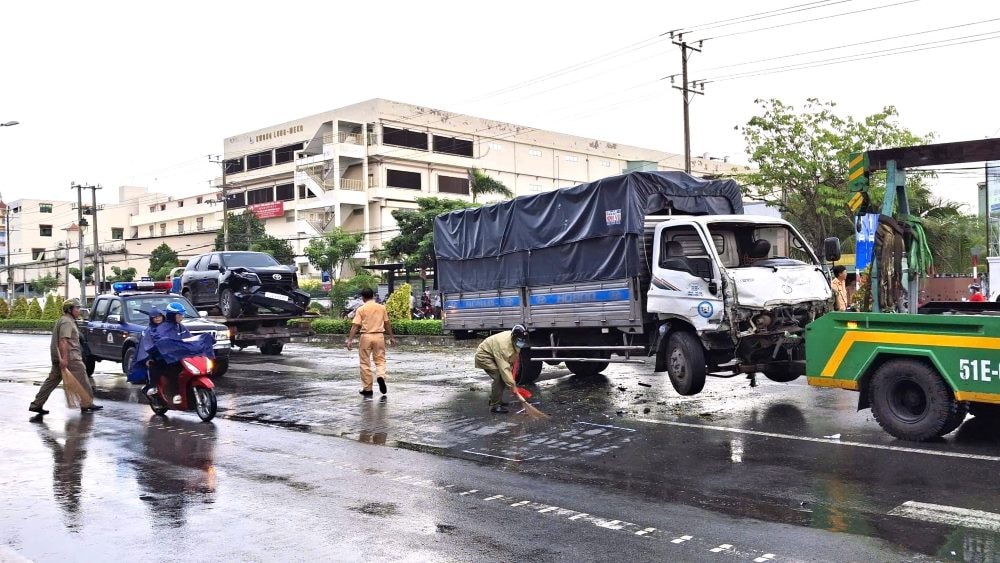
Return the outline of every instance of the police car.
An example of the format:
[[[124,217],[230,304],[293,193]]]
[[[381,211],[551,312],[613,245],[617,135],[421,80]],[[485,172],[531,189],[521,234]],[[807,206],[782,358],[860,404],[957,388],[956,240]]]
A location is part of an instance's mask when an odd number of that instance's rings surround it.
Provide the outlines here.
[[[163,310],[172,302],[180,303],[185,309],[184,326],[194,335],[211,332],[215,338],[214,350],[216,357],[212,375],[221,376],[228,370],[231,347],[228,327],[205,319],[184,296],[170,293],[172,282],[139,281],[135,282],[117,282],[112,285],[113,293],[98,296],[87,313],[86,319],[79,322],[83,355],[88,374],[92,374],[98,361],[122,362],[122,371],[127,373],[143,331],[149,325],[148,311],[157,308]]]

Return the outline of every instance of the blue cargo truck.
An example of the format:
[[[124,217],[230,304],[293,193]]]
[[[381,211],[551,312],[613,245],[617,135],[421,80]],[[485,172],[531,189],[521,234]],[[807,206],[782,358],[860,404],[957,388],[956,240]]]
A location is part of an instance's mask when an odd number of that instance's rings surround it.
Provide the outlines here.
[[[444,328],[459,339],[508,329],[519,322],[529,328],[531,348],[522,355],[518,377],[523,384],[536,381],[544,364],[563,364],[578,377],[599,374],[612,362],[644,363],[652,357],[655,371],[667,371],[675,389],[686,396],[700,392],[708,375],[726,376],[763,374],[774,381],[790,381],[804,373],[803,327],[830,308],[831,293],[823,265],[792,225],[777,217],[744,215],[740,187],[732,180],[702,180],[678,172],[636,172],[573,187],[441,215],[436,219],[434,234],[438,278],[442,294]],[[826,259],[839,258],[839,243],[830,240]]]

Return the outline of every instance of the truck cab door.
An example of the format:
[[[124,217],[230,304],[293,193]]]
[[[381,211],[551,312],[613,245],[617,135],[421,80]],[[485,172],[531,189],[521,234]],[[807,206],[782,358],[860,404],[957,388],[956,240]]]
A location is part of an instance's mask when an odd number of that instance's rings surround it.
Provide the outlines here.
[[[714,244],[710,246],[705,232],[698,224],[672,222],[656,226],[654,242],[654,258],[650,288],[647,295],[647,312],[659,314],[663,318],[671,317],[684,319],[698,330],[717,330],[724,315],[720,267]]]

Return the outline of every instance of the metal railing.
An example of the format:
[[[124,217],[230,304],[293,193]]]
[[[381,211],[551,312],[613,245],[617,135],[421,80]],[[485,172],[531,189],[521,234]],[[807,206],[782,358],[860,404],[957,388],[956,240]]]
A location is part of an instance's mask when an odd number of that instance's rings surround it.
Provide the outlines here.
[[[355,179],[341,178],[341,189],[345,190],[358,191],[364,191],[363,181],[359,179]]]
[[[347,143],[361,145],[362,143],[362,134],[358,133],[343,131],[338,131],[336,138],[333,133],[323,134],[323,143],[328,144],[333,143],[335,138],[337,143]]]

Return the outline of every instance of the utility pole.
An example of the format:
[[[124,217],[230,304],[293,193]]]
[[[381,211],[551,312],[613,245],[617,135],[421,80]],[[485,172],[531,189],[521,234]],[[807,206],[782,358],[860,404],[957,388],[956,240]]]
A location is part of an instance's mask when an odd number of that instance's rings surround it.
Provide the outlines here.
[[[681,74],[682,82],[681,86],[674,85],[673,88],[681,91],[683,102],[683,120],[684,138],[685,172],[691,174],[690,126],[689,106],[694,95],[704,95],[704,82],[690,82],[688,74],[688,61],[691,51],[701,52],[702,41],[698,41],[698,47],[692,47],[683,40],[683,33],[670,32],[673,44],[681,48],[682,73]],[[673,84],[675,75],[670,77]],[[700,83],[700,92],[696,89]]]
[[[228,203],[226,179],[226,173],[227,165],[223,154],[216,157],[209,156],[209,161],[220,164],[222,168],[222,176],[221,185],[223,212],[223,239],[224,243],[223,250],[228,252],[229,248],[229,237],[228,214]]]
[[[80,303],[82,307],[86,307],[86,286],[85,263],[84,238],[83,227],[86,224],[83,217],[82,196],[82,190],[86,187],[72,182],[71,189],[77,189],[77,206],[78,218],[77,225],[79,226],[78,237],[80,280]]]
[[[100,262],[99,235],[98,228],[97,215],[98,209],[96,197],[96,191],[103,188],[99,185],[95,186],[87,186],[92,192],[91,205],[91,226],[93,238],[93,255],[92,260],[94,267],[94,272],[93,277],[95,288],[95,298],[100,290],[100,284],[102,280]]]

